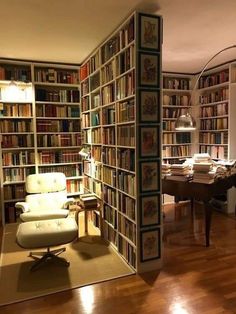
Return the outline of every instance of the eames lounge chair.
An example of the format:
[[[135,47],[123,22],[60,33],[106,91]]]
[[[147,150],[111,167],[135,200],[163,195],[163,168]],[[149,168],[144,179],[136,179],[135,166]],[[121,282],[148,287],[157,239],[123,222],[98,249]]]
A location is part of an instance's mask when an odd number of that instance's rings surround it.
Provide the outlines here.
[[[27,176],[26,181],[26,192],[28,193],[26,197],[25,202],[17,202],[15,205],[16,208],[21,210],[20,218],[23,222],[43,220],[63,218],[67,217],[69,212],[68,208],[70,204],[72,204],[74,200],[73,198],[67,198],[66,183],[66,178],[64,174],[59,172],[51,173],[34,174]]]

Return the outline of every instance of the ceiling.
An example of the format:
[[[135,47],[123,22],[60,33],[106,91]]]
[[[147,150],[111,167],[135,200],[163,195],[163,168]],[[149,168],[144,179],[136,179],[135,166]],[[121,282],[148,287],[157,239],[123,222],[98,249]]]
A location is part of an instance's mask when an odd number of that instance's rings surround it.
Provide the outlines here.
[[[163,56],[163,70],[168,71],[192,73],[198,72],[211,56],[223,48],[236,43],[236,0],[230,0],[124,0],[19,0],[1,0],[0,13],[0,57],[5,58],[71,63],[81,63],[111,32],[126,17],[135,9],[141,10],[145,12],[158,14],[163,16],[164,29]],[[211,62],[210,66],[224,62],[228,60],[236,59],[236,49],[229,49]]]

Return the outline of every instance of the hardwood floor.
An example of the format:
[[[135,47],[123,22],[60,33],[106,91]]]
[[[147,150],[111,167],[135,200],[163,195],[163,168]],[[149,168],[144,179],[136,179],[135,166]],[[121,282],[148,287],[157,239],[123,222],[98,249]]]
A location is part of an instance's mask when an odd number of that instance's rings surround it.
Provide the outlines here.
[[[140,314],[157,314],[171,313],[175,314],[202,313],[210,314],[227,313],[236,313],[236,221],[234,217],[228,217],[222,214],[215,212],[213,216],[211,234],[211,244],[209,248],[205,248],[204,223],[201,205],[196,206],[194,220],[190,215],[190,207],[186,204],[165,207],[164,230],[163,267],[160,272],[151,272],[140,275],[131,276],[48,296],[7,306],[0,307],[0,314],[25,313],[36,314],[40,313],[107,314]],[[8,280],[16,280],[14,277]]]

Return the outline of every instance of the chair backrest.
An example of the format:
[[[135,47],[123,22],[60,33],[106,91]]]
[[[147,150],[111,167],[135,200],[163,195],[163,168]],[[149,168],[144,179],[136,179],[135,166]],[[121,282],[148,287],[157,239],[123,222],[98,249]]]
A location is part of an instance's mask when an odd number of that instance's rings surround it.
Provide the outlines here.
[[[66,178],[64,174],[65,173],[56,172],[54,173],[48,173],[34,174],[27,176],[26,181],[26,189],[27,193],[45,193],[62,191],[66,190]]]
[[[59,172],[55,173],[50,173],[34,174],[27,176],[26,181],[26,189],[27,193],[29,193],[26,197],[26,202],[28,203],[30,210],[55,209],[61,209],[67,198],[66,183],[66,178],[64,174]]]
[[[38,210],[55,210],[63,208],[63,206],[67,198],[67,194],[65,190],[60,192],[45,193],[35,194],[30,194],[26,196],[26,200],[25,200],[28,204],[31,211]]]

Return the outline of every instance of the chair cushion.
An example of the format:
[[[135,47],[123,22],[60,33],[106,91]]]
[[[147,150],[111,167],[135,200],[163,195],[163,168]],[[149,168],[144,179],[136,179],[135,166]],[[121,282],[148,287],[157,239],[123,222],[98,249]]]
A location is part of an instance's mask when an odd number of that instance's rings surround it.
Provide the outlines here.
[[[41,220],[54,219],[61,218],[65,218],[68,216],[69,210],[63,209],[59,209],[49,210],[49,209],[43,210],[39,210],[31,211],[23,213],[20,215],[20,219],[25,222]]]
[[[41,221],[27,222],[21,223],[18,227],[16,236],[16,240],[18,244],[22,247],[31,249],[35,248],[55,246],[67,243],[73,241],[78,235],[78,227],[76,223],[74,218],[62,218],[64,219],[45,220]]]
[[[36,174],[28,175],[26,179],[26,191],[29,193],[41,193],[54,192],[61,191],[66,189],[66,178],[64,173],[56,172],[54,173],[48,173]]]
[[[67,200],[67,196],[66,191],[61,191],[63,192],[46,193],[38,194],[30,194],[26,196],[26,203],[28,203],[29,210],[31,211],[44,209],[53,210],[61,208],[63,208],[64,204]]]

